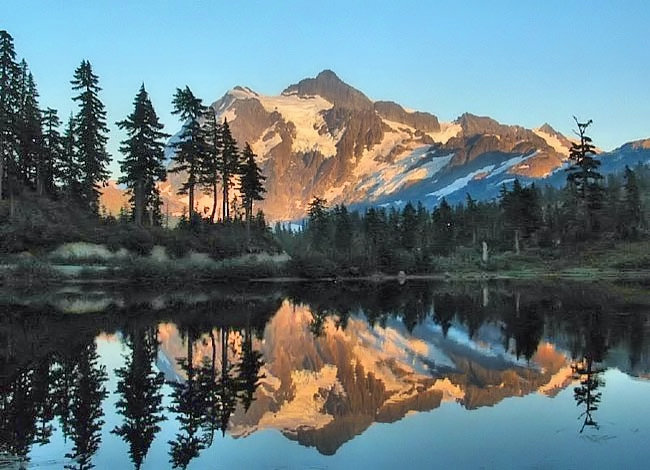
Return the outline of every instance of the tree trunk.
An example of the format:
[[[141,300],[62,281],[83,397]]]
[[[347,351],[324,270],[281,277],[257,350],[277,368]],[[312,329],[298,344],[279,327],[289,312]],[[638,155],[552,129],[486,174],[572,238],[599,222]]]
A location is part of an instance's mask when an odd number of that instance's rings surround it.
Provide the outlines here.
[[[135,207],[135,213],[134,215],[135,223],[138,227],[142,225],[144,205],[144,191],[143,184],[142,180],[138,180],[134,189]]]
[[[3,195],[4,177],[4,173],[5,167],[4,163],[5,161],[5,157],[4,153],[5,151],[5,147],[4,142],[2,136],[0,136],[0,201],[4,199]]]
[[[191,222],[193,217],[194,209],[194,184],[190,184],[188,188],[189,200],[189,221]]]
[[[520,253],[520,236],[518,228],[516,231],[515,229],[515,251],[518,256]]]
[[[229,212],[228,189],[228,185],[226,180],[224,178],[223,184],[223,188],[222,205],[223,209],[222,210],[222,217],[224,222],[228,220],[229,220]]]
[[[213,203],[211,217],[211,223],[214,224],[215,222],[215,218],[217,207],[217,184],[214,180],[212,189],[213,195]]]
[[[250,248],[250,231],[252,212],[252,202],[246,206],[246,218],[247,238],[247,242],[246,244],[247,248],[247,252]]]

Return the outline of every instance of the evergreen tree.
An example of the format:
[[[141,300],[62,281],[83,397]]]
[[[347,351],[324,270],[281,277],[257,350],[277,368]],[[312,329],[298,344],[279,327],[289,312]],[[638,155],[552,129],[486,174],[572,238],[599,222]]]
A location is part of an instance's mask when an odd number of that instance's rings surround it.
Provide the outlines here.
[[[204,138],[206,147],[201,166],[200,177],[200,182],[202,186],[212,194],[213,202],[210,219],[214,224],[217,209],[218,195],[217,186],[220,180],[220,172],[223,147],[222,129],[217,121],[215,110],[211,107],[207,107],[204,114],[203,125]]]
[[[20,107],[17,122],[17,132],[19,147],[14,177],[18,186],[26,186],[38,189],[39,194],[42,194],[43,182],[41,174],[39,177],[39,169],[42,173],[42,129],[41,125],[42,117],[38,102],[38,93],[33,76],[28,68],[27,64],[24,59],[20,65]]]
[[[126,184],[132,196],[130,200],[136,225],[142,225],[145,208],[150,215],[153,224],[153,214],[156,209],[159,214],[160,197],[155,183],[166,180],[166,172],[164,164],[164,151],[165,143],[161,140],[170,136],[160,131],[165,127],[160,123],[143,83],[134,101],[134,111],[124,120],[117,123],[118,127],[126,131],[128,138],[121,142],[120,150],[126,158],[119,164],[123,175],[118,179],[119,183]]]
[[[18,83],[19,71],[12,36],[5,30],[0,30],[0,200],[4,198],[6,191],[5,186],[8,166],[13,162],[17,148],[16,124],[19,105]]]
[[[58,175],[63,156],[63,140],[59,132],[61,122],[55,109],[47,108],[43,113],[43,151],[39,168],[39,178],[41,181],[39,192],[41,194],[46,193],[53,196],[56,192],[55,179]]]
[[[580,123],[574,116],[578,129],[576,133],[581,140],[573,144],[570,149],[569,157],[573,165],[567,169],[567,181],[575,190],[578,198],[577,219],[582,222],[588,234],[597,229],[596,213],[600,209],[602,202],[602,189],[599,182],[604,177],[597,171],[601,162],[595,158],[595,147],[592,143],[592,139],[586,135],[586,130],[592,123],[592,119],[585,123]]]
[[[80,201],[82,197],[82,182],[81,177],[82,167],[77,150],[77,143],[75,135],[75,121],[73,115],[71,114],[66,125],[62,139],[62,149],[61,158],[57,167],[57,176],[65,195],[69,200]]]
[[[201,99],[195,96],[188,86],[183,89],[177,88],[172,102],[174,109],[172,113],[178,115],[183,122],[183,126],[177,141],[172,144],[176,151],[172,159],[176,165],[169,171],[173,173],[185,172],[187,176],[178,193],[189,195],[189,220],[192,221],[194,212],[194,194],[196,186],[200,182],[201,164],[206,147],[200,121],[205,112]]]
[[[342,204],[334,207],[333,211],[334,225],[334,246],[337,256],[348,261],[351,255],[353,234],[352,222],[346,206]]]
[[[308,229],[310,236],[312,249],[314,248],[319,251],[326,252],[328,247],[329,239],[329,212],[326,205],[327,201],[321,197],[314,196],[313,200],[309,204],[308,214],[309,220]]]
[[[243,152],[243,162],[240,168],[240,183],[239,190],[242,196],[246,220],[248,237],[250,238],[250,226],[253,215],[253,204],[255,200],[264,200],[263,192],[267,192],[263,186],[263,182],[266,178],[261,173],[261,171],[255,160],[256,156],[247,142]]]
[[[110,156],[106,150],[108,129],[106,123],[106,112],[103,104],[97,95],[101,89],[98,84],[98,76],[93,73],[90,61],[83,60],[74,73],[74,77],[71,82],[73,90],[80,92],[72,99],[78,103],[79,109],[75,119],[75,142],[82,173],[81,188],[83,201],[94,213],[98,213],[100,192],[99,185],[107,180],[109,175],[107,167],[110,161]]]
[[[229,125],[225,118],[221,127],[223,148],[220,163],[221,176],[223,193],[222,197],[223,213],[223,221],[230,220],[229,190],[233,185],[233,178],[239,173],[240,165],[240,157],[236,142],[231,133]]]
[[[624,235],[629,238],[636,238],[643,222],[640,192],[635,172],[626,165],[624,176],[625,181],[624,186],[623,215],[623,225],[626,227]]]

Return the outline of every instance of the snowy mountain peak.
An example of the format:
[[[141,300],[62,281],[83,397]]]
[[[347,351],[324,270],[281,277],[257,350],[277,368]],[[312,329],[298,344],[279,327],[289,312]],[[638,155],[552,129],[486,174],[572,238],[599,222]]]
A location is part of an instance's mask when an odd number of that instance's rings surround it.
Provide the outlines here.
[[[335,73],[330,70],[324,70],[318,74],[315,78],[307,78],[302,80],[296,84],[290,86],[283,91],[281,95],[291,95],[296,94],[300,96],[310,96],[317,95],[324,98],[338,107],[353,109],[371,109],[373,105],[371,100],[361,92],[341,80]]]

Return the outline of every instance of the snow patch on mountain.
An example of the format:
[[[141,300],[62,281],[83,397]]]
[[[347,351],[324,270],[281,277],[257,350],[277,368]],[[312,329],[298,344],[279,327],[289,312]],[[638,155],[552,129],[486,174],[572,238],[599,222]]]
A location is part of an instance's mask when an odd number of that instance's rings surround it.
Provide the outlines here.
[[[436,197],[439,199],[460,190],[469,184],[469,182],[479,175],[489,173],[494,169],[495,165],[489,165],[474,171],[462,177],[457,179],[450,184],[436,191],[426,194],[426,196],[431,196]]]
[[[553,148],[557,152],[568,157],[569,153],[569,148],[560,141],[557,136],[552,135],[543,131],[539,129],[533,129],[533,132],[538,136],[545,140],[547,144]]]
[[[326,132],[327,127],[322,114],[333,107],[332,103],[319,96],[311,96],[305,97],[294,95],[266,96],[257,95],[258,99],[267,112],[279,112],[285,121],[294,123],[296,131],[293,137],[293,151],[300,152],[318,151],[326,157],[336,156],[336,144],[338,139]]]

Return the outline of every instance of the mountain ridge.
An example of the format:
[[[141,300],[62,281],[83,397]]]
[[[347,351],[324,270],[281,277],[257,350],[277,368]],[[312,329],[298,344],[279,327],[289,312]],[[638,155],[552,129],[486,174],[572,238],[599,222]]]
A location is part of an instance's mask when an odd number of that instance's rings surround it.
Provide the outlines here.
[[[362,92],[344,82],[332,70],[324,70],[314,77],[301,80],[285,88],[280,95],[266,96],[244,86],[235,86],[210,105],[219,120],[227,119],[234,137],[242,147],[246,141],[250,144],[266,177],[266,199],[259,204],[269,220],[292,220],[305,216],[309,201],[315,196],[323,197],[331,204],[343,203],[357,206],[398,203],[404,200],[420,200],[428,206],[435,206],[442,197],[451,197],[478,185],[473,182],[484,180],[497,186],[516,177],[529,181],[547,180],[567,162],[571,140],[546,123],[535,129],[501,123],[490,117],[464,113],[452,122],[442,122],[433,114],[421,111],[411,111],[392,101],[373,101]],[[166,208],[173,215],[179,215],[187,205],[186,197],[173,196],[183,179],[184,174],[173,174],[160,186]],[[650,139],[622,145],[617,151],[630,155],[643,153],[644,162],[650,157]],[[200,212],[211,206],[210,197],[197,194],[197,208]],[[479,200],[496,196],[494,187],[483,187],[476,196]]]

